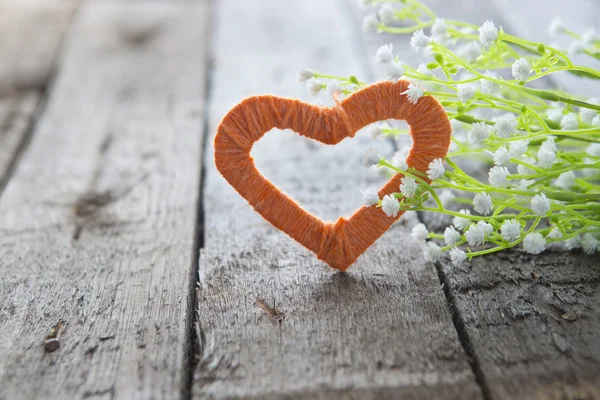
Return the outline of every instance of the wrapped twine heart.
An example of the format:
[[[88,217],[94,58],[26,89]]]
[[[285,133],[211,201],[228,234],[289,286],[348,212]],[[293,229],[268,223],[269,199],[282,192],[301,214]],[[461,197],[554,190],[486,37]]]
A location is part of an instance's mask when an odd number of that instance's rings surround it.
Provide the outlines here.
[[[375,206],[360,208],[348,218],[340,218],[334,223],[325,222],[309,213],[283,193],[257,170],[250,154],[253,144],[271,129],[291,129],[299,134],[326,144],[334,145],[348,137],[353,137],[358,130],[371,123],[389,119],[406,120],[410,127],[413,145],[406,161],[408,166],[422,172],[426,171],[430,162],[435,159],[445,157],[450,144],[451,128],[449,121],[441,105],[431,97],[420,98],[416,104],[410,103],[405,95],[400,94],[409,88],[407,81],[377,83],[355,92],[332,108],[324,108],[295,100],[266,95],[247,98],[232,108],[222,120],[214,141],[214,153],[216,166],[225,179],[268,221],[314,253],[333,268],[344,271],[404,213],[391,218]],[[403,174],[395,174],[378,192],[380,198],[398,190]]]

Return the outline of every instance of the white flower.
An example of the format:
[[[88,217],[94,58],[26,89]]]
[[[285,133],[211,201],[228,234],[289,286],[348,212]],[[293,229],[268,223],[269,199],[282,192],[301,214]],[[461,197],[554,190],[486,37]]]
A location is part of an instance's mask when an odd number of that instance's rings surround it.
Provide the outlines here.
[[[442,39],[446,34],[448,28],[443,19],[439,18],[437,18],[432,26],[431,31],[432,36]]]
[[[548,199],[544,193],[540,194],[536,194],[531,200],[531,208],[535,214],[542,217],[546,215],[550,209],[551,205],[551,201]]]
[[[589,233],[585,233],[581,241],[581,246],[584,252],[589,255],[593,254],[597,250],[600,242]]]
[[[581,247],[582,243],[582,241],[579,235],[575,236],[575,237],[568,239],[563,242],[565,250],[571,250],[576,249]]]
[[[433,74],[427,67],[425,63],[421,63],[417,68],[417,72],[418,72],[423,75],[428,76],[432,76]]]
[[[474,144],[478,144],[488,138],[490,133],[490,127],[483,122],[477,122],[472,124],[469,134],[470,139]]]
[[[591,125],[598,126],[600,126],[600,114],[599,114],[595,116],[591,122]]]
[[[458,91],[457,95],[460,102],[465,103],[469,101],[474,97],[476,89],[475,89],[474,85],[470,84],[463,84],[458,87]]]
[[[560,33],[565,31],[565,27],[561,19],[559,18],[554,18],[551,22],[549,26],[549,32],[552,37],[555,37]]]
[[[483,23],[482,27],[478,28],[479,34],[479,40],[482,46],[485,48],[489,47],[492,43],[496,41],[498,37],[498,31],[494,24],[491,20],[488,20]]]
[[[577,120],[577,115],[574,113],[569,113],[562,118],[560,123],[561,127],[565,130],[574,130],[578,129],[579,125],[578,118]]]
[[[378,11],[378,14],[381,21],[385,24],[387,24],[394,20],[396,11],[392,4],[387,3],[382,5]]]
[[[564,237],[560,230],[559,229],[555,227],[555,228],[551,230],[549,234],[545,237],[548,239],[561,239]],[[563,242],[557,241],[559,242],[552,242],[547,244],[547,249],[562,250],[564,247],[564,242]]]
[[[362,203],[363,205],[368,207],[373,205],[377,205],[379,201],[378,191],[372,188],[368,188],[363,192],[362,193]]]
[[[502,224],[500,229],[501,231],[501,235],[504,240],[508,242],[512,242],[520,236],[521,232],[521,226],[519,222],[515,219],[510,219],[512,220],[507,220]]]
[[[444,175],[445,171],[445,169],[443,163],[444,162],[442,158],[438,158],[436,159],[435,159],[429,164],[427,172],[429,178],[432,180],[436,179]]]
[[[411,235],[417,242],[425,242],[429,234],[429,232],[425,225],[422,223],[418,223],[420,224],[415,225],[412,230]]]
[[[587,47],[591,45],[595,42],[599,40],[599,36],[598,35],[593,28],[590,28],[583,32],[584,33],[580,36],[582,37],[582,42],[585,47]]]
[[[494,161],[497,166],[501,166],[509,162],[511,158],[511,155],[507,148],[503,145],[496,150],[493,155]]]
[[[452,190],[447,189],[443,189],[438,196],[443,206],[446,207],[453,203],[456,198],[456,197],[452,191]]]
[[[485,237],[493,232],[493,227],[489,224],[484,221],[478,221],[477,224],[471,225],[465,234],[465,236],[469,245],[474,246],[482,245],[485,241]]]
[[[406,157],[407,157],[405,153],[401,151],[396,151],[392,157],[391,164],[396,167],[402,170],[406,171],[408,168],[406,161]]]
[[[394,197],[391,195],[387,195],[383,197],[381,207],[385,214],[389,217],[396,217],[398,213],[400,208],[400,204],[398,200]]]
[[[512,74],[515,79],[520,82],[525,82],[529,76],[531,70],[531,66],[529,62],[524,58],[520,58],[513,63],[511,70],[512,70]]]
[[[363,31],[368,32],[373,32],[377,30],[378,29],[379,21],[376,15],[374,14],[368,14],[363,18],[362,23],[362,27]]]
[[[568,50],[568,54],[571,56],[583,53],[585,49],[584,45],[581,41],[577,40],[574,40],[570,45]]]
[[[561,121],[563,117],[563,111],[562,107],[555,107],[557,108],[552,108],[547,111],[547,118],[553,122],[557,123]]]
[[[314,72],[311,70],[307,68],[303,67],[301,67],[298,72],[298,80],[303,83],[305,83],[310,79],[314,77]]]
[[[596,110],[585,108],[580,108],[580,113],[582,121],[586,123],[586,124],[590,124],[591,123],[598,112]],[[600,104],[600,99],[598,98],[590,98],[592,99],[588,99],[587,103],[591,104],[598,105]]]
[[[388,45],[383,45],[377,50],[376,55],[376,62],[377,64],[386,65],[394,61],[393,49],[393,45],[391,44],[386,44]]]
[[[417,184],[414,178],[406,176],[402,178],[400,187],[400,191],[406,198],[410,198],[414,197],[415,194],[417,189]]]
[[[492,205],[492,199],[490,195],[484,192],[479,192],[474,196],[473,203],[475,211],[479,213],[484,215],[488,215],[491,211]]]
[[[453,220],[453,225],[458,229],[462,231],[463,231],[468,227],[471,222],[472,221],[468,218],[460,217],[455,217]],[[471,213],[470,210],[463,209],[458,212],[460,213],[470,217]]]
[[[536,174],[536,171],[524,165],[519,164],[517,167],[518,173],[521,175],[532,175]],[[523,162],[532,166],[536,166],[536,164],[537,164],[535,159],[530,157],[524,157]]]
[[[546,243],[546,241],[540,233],[535,232],[527,235],[523,240],[523,244],[525,251],[531,254],[538,254],[544,251]]]
[[[378,165],[380,160],[380,158],[377,154],[374,148],[369,148],[363,155],[361,161],[364,167],[367,168]]]
[[[573,186],[575,183],[576,177],[574,172],[572,171],[562,173],[556,180],[555,183],[556,186],[565,190],[570,190]]]
[[[436,262],[439,261],[442,255],[442,251],[439,246],[438,246],[434,243],[430,241],[426,243],[425,253],[426,259],[432,262]]]
[[[397,63],[393,62],[386,65],[384,71],[384,75],[387,80],[396,81],[400,79],[404,74],[404,67]]]
[[[330,96],[335,99],[335,98],[343,93],[343,89],[336,81],[332,81],[327,84],[327,91]]]
[[[387,126],[385,124],[381,123],[374,123],[370,125],[366,128],[366,129],[369,135],[373,138],[378,137],[383,131]]]
[[[401,93],[402,94],[406,95],[410,103],[415,104],[417,103],[420,98],[424,95],[424,90],[412,83],[410,83],[407,90]]]
[[[546,140],[544,141],[540,147],[540,149],[542,149],[556,153],[558,150],[558,148],[555,142],[555,137],[553,136],[548,136]]]
[[[502,138],[507,138],[515,133],[518,125],[518,121],[513,114],[508,114],[508,113],[501,116],[496,119],[496,123],[494,126],[496,133],[496,135]]]
[[[600,143],[591,143],[586,149],[586,153],[591,156],[594,157],[600,157]]]
[[[521,191],[525,191],[529,190],[529,186],[531,186],[534,182],[535,184],[535,179],[521,179],[517,188],[517,189]]]
[[[316,79],[310,79],[307,83],[307,87],[311,95],[316,97],[323,88],[323,84],[319,81]]]
[[[480,90],[482,93],[489,94],[492,90],[494,87],[494,82],[484,79],[482,79],[478,82],[480,82]],[[489,77],[491,78],[495,78],[496,76],[492,73],[490,71],[486,71],[484,75]]]
[[[490,169],[488,174],[489,182],[492,186],[497,187],[503,187],[507,185],[507,177],[510,173],[506,167],[502,166],[495,166]]]
[[[454,247],[454,248],[450,250],[450,257],[452,262],[454,266],[458,266],[462,264],[467,258],[466,253],[456,247]]]
[[[410,45],[413,51],[417,52],[417,53],[426,49],[430,41],[430,40],[424,33],[422,29],[418,29],[420,30],[415,31],[412,36],[411,38]]]
[[[478,43],[474,42],[470,42],[457,50],[457,53],[464,58],[467,62],[471,63],[475,62],[480,55],[481,55],[481,51]]]
[[[509,146],[509,150],[512,156],[514,157],[518,157],[526,153],[529,144],[529,140],[520,140],[518,141],[514,141],[510,142]]]
[[[540,148],[538,152],[539,165],[543,168],[548,169],[550,169],[555,162],[556,160],[556,153],[553,152],[549,150],[542,148]]]
[[[446,245],[451,246],[453,245],[460,240],[460,233],[452,226],[447,226],[444,232],[444,240],[446,244]]]

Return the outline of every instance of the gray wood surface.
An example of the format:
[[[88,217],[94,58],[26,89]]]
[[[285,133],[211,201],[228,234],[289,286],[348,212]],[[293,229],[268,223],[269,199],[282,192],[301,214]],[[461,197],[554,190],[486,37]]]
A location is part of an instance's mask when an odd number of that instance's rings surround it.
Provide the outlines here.
[[[64,0],[51,2],[38,0],[0,0],[0,195],[9,176],[11,168],[28,138],[32,123],[36,117],[36,111],[41,108],[47,87],[51,79],[56,56],[66,29],[76,6],[76,0]]]
[[[435,398],[478,398],[482,397],[456,334],[434,266],[424,262],[421,250],[411,241],[406,223],[396,225],[345,273],[338,273],[318,261],[315,256],[263,220],[221,177],[211,162],[207,164],[204,194],[205,240],[201,255],[198,324],[202,352],[195,376],[194,398]],[[346,11],[335,1],[263,1],[248,3],[227,0],[216,3],[211,103],[209,113],[210,135],[228,109],[247,95],[268,93],[311,100],[296,79],[296,71],[304,64],[324,72],[361,75],[368,70],[350,42],[357,28],[341,17]],[[348,214],[360,206],[360,189],[380,186],[385,180],[374,171],[367,171],[359,164],[362,153],[371,143],[389,156],[392,150],[386,141],[374,142],[365,132],[334,147],[325,147],[288,131],[269,132],[252,150],[259,170],[310,211],[329,220]],[[276,309],[267,312],[257,304],[257,299]]]
[[[68,37],[58,75],[44,113],[37,123],[32,139],[0,201],[0,352],[0,398],[111,398],[134,399],[187,397],[191,359],[190,350],[193,314],[194,242],[199,187],[207,12],[205,2],[180,4],[103,2],[87,2],[80,10]],[[59,322],[65,327],[60,337],[60,350],[46,353],[43,340]]]

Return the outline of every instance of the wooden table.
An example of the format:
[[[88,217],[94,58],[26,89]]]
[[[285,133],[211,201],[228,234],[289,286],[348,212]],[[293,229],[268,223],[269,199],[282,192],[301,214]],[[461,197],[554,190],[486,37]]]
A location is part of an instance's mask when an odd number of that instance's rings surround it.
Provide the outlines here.
[[[400,57],[413,64],[407,36],[364,35],[359,28],[363,11],[351,0],[162,1],[72,0],[0,0],[0,398],[185,399],[433,398],[448,399],[600,399],[600,263],[597,255],[548,253],[536,258],[517,251],[481,258],[460,268],[427,262],[408,234],[419,218],[432,228],[440,222],[426,215],[407,215],[359,259],[347,274],[337,273],[263,220],[220,178],[212,159],[212,139],[216,126],[229,107],[248,95],[270,93],[312,101],[295,76],[302,64],[323,72],[381,79],[372,57],[380,44],[392,41]],[[329,149],[287,132],[271,132],[252,152],[262,172],[317,216],[330,219],[350,213],[360,202],[360,189],[379,185],[383,178],[359,166],[360,155],[374,141],[365,134]],[[478,24],[491,17],[507,31],[547,40],[546,24],[554,14],[577,28],[597,25],[600,5],[592,0],[563,1],[465,0],[459,2],[429,1],[441,17],[466,19]],[[585,95],[598,94],[600,87],[564,75],[551,82]],[[375,142],[386,156],[393,151],[388,141]]]

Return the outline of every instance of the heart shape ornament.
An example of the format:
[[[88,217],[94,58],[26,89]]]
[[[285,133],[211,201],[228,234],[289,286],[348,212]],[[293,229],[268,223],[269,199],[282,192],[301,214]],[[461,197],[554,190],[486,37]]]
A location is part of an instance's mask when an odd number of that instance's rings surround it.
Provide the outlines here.
[[[268,95],[256,96],[245,99],[230,110],[220,123],[214,142],[214,154],[216,167],[229,183],[270,223],[316,254],[318,258],[334,268],[344,271],[401,216],[402,211],[395,217],[389,217],[380,209],[374,206],[360,208],[347,219],[342,217],[333,223],[323,221],[309,213],[283,193],[257,170],[250,154],[253,144],[271,129],[291,129],[299,134],[326,144],[334,145],[348,137],[353,137],[358,130],[373,122],[391,119],[406,120],[410,127],[413,145],[406,161],[409,167],[425,173],[433,159],[444,158],[450,145],[451,125],[442,107],[433,97],[423,97],[413,104],[402,93],[408,89],[409,82],[401,80],[396,82],[380,82],[361,89],[330,108],[320,107],[295,100]],[[378,192],[380,198],[398,191],[403,174],[395,174]]]

